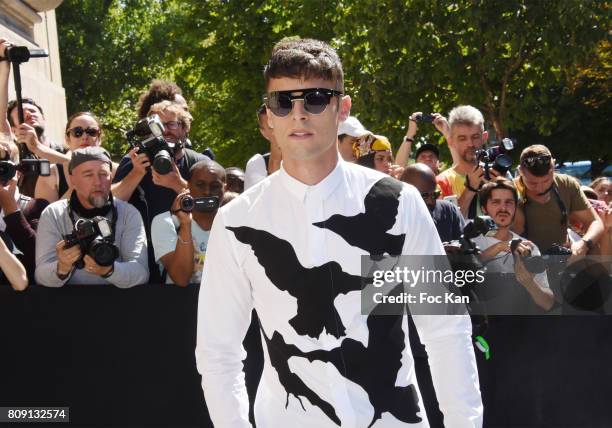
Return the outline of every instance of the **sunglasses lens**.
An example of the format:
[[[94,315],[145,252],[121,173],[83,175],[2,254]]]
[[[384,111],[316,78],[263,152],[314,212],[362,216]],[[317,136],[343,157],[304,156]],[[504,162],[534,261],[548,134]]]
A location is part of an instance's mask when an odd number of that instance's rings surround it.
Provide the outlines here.
[[[330,96],[324,93],[318,91],[306,94],[304,98],[304,106],[306,111],[313,114],[318,114],[322,113],[330,102]]]
[[[292,108],[292,101],[290,96],[286,94],[280,93],[271,93],[268,99],[268,106],[273,113],[277,116],[282,117],[287,116],[290,112]]]
[[[99,133],[99,130],[94,128],[87,128],[85,131],[87,134],[88,135],[92,137],[97,137]]]
[[[79,127],[78,127],[71,129],[72,136],[76,138],[80,138],[83,134],[84,132],[83,128]]]

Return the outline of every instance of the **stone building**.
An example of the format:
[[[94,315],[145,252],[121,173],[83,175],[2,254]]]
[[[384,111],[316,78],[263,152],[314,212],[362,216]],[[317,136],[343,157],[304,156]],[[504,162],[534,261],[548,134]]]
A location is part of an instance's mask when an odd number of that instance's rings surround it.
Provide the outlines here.
[[[64,138],[64,129],[67,117],[65,91],[62,85],[56,19],[54,10],[61,4],[63,0],[0,0],[0,37],[5,38],[17,45],[23,45],[33,48],[46,49],[49,53],[49,58],[32,58],[29,62],[21,64],[22,88],[22,96],[34,98],[43,108],[47,125],[47,134],[53,141],[62,142]],[[14,85],[11,72],[11,79],[9,85],[9,99],[15,98]]]

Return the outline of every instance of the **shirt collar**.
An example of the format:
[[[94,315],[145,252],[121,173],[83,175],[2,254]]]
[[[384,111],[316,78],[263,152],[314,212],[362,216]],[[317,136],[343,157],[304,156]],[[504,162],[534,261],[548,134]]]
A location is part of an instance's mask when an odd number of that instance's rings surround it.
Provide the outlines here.
[[[308,185],[300,181],[293,177],[285,170],[282,161],[279,173],[279,180],[290,193],[301,202],[305,202],[307,196],[317,198],[323,200],[327,199],[341,182],[343,178],[346,165],[344,160],[339,159],[335,167],[325,178],[315,185]]]

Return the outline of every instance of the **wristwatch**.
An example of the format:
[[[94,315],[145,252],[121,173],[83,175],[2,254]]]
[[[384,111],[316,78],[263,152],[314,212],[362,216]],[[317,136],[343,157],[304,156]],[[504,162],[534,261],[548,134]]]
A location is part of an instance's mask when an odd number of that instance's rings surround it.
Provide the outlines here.
[[[414,139],[410,137],[409,137],[406,135],[405,137],[404,135],[403,142],[409,142],[414,143]]]
[[[592,240],[590,239],[586,239],[582,238],[582,242],[583,240],[586,244],[590,252],[594,247],[594,244]]]

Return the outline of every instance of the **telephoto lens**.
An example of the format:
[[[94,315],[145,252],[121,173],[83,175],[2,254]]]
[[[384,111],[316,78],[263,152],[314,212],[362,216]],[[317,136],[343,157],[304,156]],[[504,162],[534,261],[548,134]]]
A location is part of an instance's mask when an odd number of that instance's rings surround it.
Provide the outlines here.
[[[172,164],[173,160],[168,151],[164,150],[160,150],[155,156],[153,162],[153,167],[156,172],[163,175],[168,174],[172,169]]]

